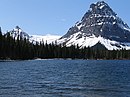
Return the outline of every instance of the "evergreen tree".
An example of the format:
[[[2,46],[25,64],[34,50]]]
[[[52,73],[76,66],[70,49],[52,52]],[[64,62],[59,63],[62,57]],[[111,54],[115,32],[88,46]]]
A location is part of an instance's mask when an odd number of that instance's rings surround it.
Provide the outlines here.
[[[2,30],[0,26],[0,36],[2,36]]]
[[[3,39],[1,27],[0,28],[0,58],[2,58],[2,50],[3,40],[1,39]]]

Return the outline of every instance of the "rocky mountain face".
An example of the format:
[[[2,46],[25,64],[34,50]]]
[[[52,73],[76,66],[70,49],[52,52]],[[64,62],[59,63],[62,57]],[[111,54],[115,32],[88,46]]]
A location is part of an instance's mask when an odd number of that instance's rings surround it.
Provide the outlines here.
[[[89,47],[87,46],[91,47],[99,43],[103,45],[108,49],[110,50],[117,49],[121,49],[123,48],[130,49],[129,42],[130,44],[130,29],[128,25],[122,21],[122,19],[118,17],[116,13],[110,8],[108,4],[103,1],[100,1],[98,2],[94,4],[94,3],[90,5],[90,8],[85,14],[81,20],[82,21],[77,22],[74,26],[70,28],[68,32],[58,40],[59,45],[60,44],[63,44],[67,46],[74,45],[78,45],[81,47],[85,47],[83,46]]]

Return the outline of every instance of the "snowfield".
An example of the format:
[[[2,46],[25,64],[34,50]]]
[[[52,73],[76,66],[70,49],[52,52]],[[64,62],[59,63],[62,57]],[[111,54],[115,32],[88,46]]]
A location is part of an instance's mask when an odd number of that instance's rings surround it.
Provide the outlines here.
[[[68,47],[72,45],[77,45],[81,47],[79,48],[86,47],[91,47],[97,44],[97,43],[101,43],[103,45],[109,50],[119,50],[124,49],[129,50],[130,48],[130,43],[123,43],[107,39],[106,39],[102,37],[101,36],[97,37],[94,35],[89,36],[85,35],[85,32],[84,34],[80,32],[79,32],[77,33],[76,33],[67,38],[62,38],[58,40],[57,41],[58,44],[62,44],[65,43],[67,47]],[[82,38],[78,38],[79,35],[82,35]]]
[[[48,34],[44,36],[38,35],[30,35],[30,39],[29,37],[30,42],[35,42],[33,43],[38,42],[38,43],[42,42],[50,44],[51,43],[56,43],[54,42],[62,36],[54,35],[52,35]]]

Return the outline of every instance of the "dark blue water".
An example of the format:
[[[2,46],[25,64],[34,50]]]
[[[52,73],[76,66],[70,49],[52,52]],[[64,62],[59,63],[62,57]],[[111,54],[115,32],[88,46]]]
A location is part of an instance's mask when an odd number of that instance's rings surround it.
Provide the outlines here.
[[[113,60],[106,61],[108,60],[34,60],[32,61],[20,61],[4,62],[0,62],[0,97],[130,97],[130,61],[126,60],[123,61],[119,60]]]

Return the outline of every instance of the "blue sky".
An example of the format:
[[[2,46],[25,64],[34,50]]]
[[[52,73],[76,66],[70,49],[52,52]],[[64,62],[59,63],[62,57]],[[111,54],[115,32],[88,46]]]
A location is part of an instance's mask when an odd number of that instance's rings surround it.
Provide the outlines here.
[[[0,25],[2,28],[3,32],[13,29],[14,27],[18,25],[19,26],[25,31],[29,34],[46,35],[46,34],[63,35],[67,32],[70,27],[74,25],[77,21],[79,21],[89,8],[90,4],[98,1],[100,0],[0,0]],[[130,26],[130,0],[105,0],[118,15],[120,17]]]

